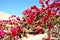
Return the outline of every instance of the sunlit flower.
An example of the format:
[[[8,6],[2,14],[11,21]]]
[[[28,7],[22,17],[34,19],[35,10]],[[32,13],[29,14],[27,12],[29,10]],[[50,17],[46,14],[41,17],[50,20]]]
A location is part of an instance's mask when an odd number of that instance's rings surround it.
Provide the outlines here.
[[[33,11],[30,16],[33,17],[34,17],[35,13]]]
[[[31,6],[31,9],[36,9],[38,7],[34,6]]]
[[[28,10],[26,10],[22,13],[25,15],[29,15],[30,11],[31,10],[26,9]]]
[[[39,24],[41,27],[42,22],[38,22],[38,26]]]
[[[47,6],[50,0],[46,0],[46,1]]]
[[[20,21],[20,17],[16,17],[17,20]]]
[[[43,0],[39,0],[39,3],[43,5],[44,4]]]
[[[44,16],[43,20],[44,24],[48,19],[48,16]]]
[[[51,15],[51,10],[48,10],[48,16]]]
[[[1,29],[3,25],[1,23],[0,25],[0,29]]]
[[[47,28],[50,29],[54,28],[54,26],[50,21],[50,26]]]
[[[10,20],[3,20],[3,22],[8,22]]]
[[[31,18],[27,18],[27,20],[28,24],[32,24],[32,22]]]
[[[42,29],[43,28],[39,27],[38,27],[37,31],[38,29],[38,34],[41,34],[42,33]]]
[[[50,40],[50,35],[47,36],[49,37],[45,40]]]
[[[0,20],[0,23],[4,21]]]
[[[5,34],[4,30],[0,30],[0,35],[3,37],[5,37]]]
[[[14,23],[11,21],[9,21],[8,24],[11,25]]]
[[[17,33],[16,28],[11,28],[10,32],[10,36],[14,37],[15,35],[16,37]]]

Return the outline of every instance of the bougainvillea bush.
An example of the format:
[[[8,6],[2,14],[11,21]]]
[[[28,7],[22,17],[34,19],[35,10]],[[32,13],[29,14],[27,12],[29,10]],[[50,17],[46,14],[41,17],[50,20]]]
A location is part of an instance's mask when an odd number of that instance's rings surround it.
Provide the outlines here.
[[[55,34],[60,35],[59,33],[60,33],[59,29],[60,30],[59,26],[60,28],[60,4],[59,6],[60,2],[59,0],[52,0],[53,2],[54,3],[50,4],[49,3],[50,0],[39,0],[40,5],[41,3],[42,8],[37,8],[36,6],[32,6],[28,9],[27,9],[22,13],[24,14],[23,19],[23,27],[27,28],[28,32],[32,33],[33,34],[39,34],[48,33],[46,34],[50,35],[54,37],[58,37],[56,38],[60,37],[55,35]],[[56,31],[54,31],[55,29]],[[45,2],[45,3],[44,4],[44,2]],[[46,5],[45,6],[45,4],[46,4]],[[48,7],[45,7],[46,6]],[[57,29],[58,30],[56,30],[56,29]]]
[[[22,28],[23,30],[21,23],[22,25],[22,20],[18,17],[15,16],[15,15],[11,15],[13,16],[9,17],[9,20],[0,20],[0,34],[1,38],[5,38],[6,36],[10,37],[14,37],[18,35],[20,35],[21,31],[22,33]],[[11,39],[9,40],[14,40],[12,39]]]
[[[58,0],[52,0],[53,2],[54,3],[50,4],[49,3],[50,0],[39,0],[40,5],[41,3],[41,8],[35,7],[37,6],[32,6],[28,9],[24,10],[23,13],[24,16],[23,16],[21,21],[20,17],[15,17],[17,16],[13,15],[11,17],[10,16],[8,20],[0,20],[0,37],[3,39],[5,39],[7,36],[11,38],[8,40],[14,40],[14,39],[17,40],[19,35],[20,39],[22,34],[23,36],[28,37],[24,34],[28,33],[29,34],[33,34],[34,35],[47,33],[48,34],[48,38],[45,40],[50,40],[50,37],[54,37],[59,38],[60,36],[59,37],[60,33],[60,1]],[[45,2],[45,3],[44,4],[44,2]],[[46,5],[45,6],[45,4],[46,4]],[[48,7],[45,7],[46,6]],[[16,36],[16,39],[15,38]]]

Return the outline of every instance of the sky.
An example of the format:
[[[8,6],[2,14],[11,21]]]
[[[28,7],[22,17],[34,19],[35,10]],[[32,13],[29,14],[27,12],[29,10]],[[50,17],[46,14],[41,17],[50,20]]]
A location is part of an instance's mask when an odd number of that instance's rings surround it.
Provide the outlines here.
[[[38,0],[0,0],[0,11],[5,12],[9,14],[14,15],[21,17],[23,16],[22,12],[26,9],[30,8],[31,6],[35,5],[39,8],[42,6],[40,5]]]

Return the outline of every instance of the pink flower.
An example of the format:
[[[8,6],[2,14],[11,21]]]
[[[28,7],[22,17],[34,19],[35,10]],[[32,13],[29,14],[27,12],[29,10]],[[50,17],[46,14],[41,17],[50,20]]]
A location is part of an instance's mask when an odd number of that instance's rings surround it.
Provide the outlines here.
[[[50,21],[50,26],[47,28],[50,29],[54,28],[54,26]]]
[[[20,21],[20,17],[16,17],[17,20]]]
[[[41,11],[44,12],[47,10],[44,8],[43,7]]]
[[[38,34],[41,34],[42,32],[42,28],[38,28],[37,31],[38,29]]]
[[[26,9],[28,10],[26,10],[22,13],[25,15],[29,15],[30,11],[31,10]]]
[[[54,7],[54,3],[50,5],[48,5],[49,8],[53,8]]]
[[[58,1],[54,3],[57,5],[60,5],[60,1]]]
[[[17,33],[16,28],[11,28],[10,32],[10,36],[14,36],[13,37],[17,35]]]
[[[38,7],[34,6],[31,6],[31,9],[36,9]]]
[[[35,12],[37,13],[36,16],[38,16],[41,12],[42,11],[37,11],[39,12]]]
[[[19,27],[18,26],[17,31],[18,34],[22,32],[23,29]]]
[[[47,10],[49,10],[49,7],[46,7],[48,8],[44,8]]]
[[[27,18],[27,20],[28,24],[32,24],[32,22],[31,18]]]
[[[38,8],[35,9],[37,12],[41,10]]]
[[[31,14],[31,17],[34,17],[35,13],[33,11]]]
[[[8,22],[10,20],[3,20],[3,22]]]
[[[48,5],[48,2],[51,0],[46,0],[46,4]]]
[[[39,3],[43,5],[44,5],[43,0],[39,0]]]
[[[55,18],[56,17],[52,16],[49,18],[53,21]]]
[[[56,15],[57,12],[54,10],[52,12],[53,17],[55,15]]]
[[[38,26],[39,24],[41,27],[42,22],[38,22]]]
[[[56,14],[56,15],[60,15],[60,10],[58,10]]]
[[[0,24],[0,28],[2,28],[2,24]]]
[[[4,21],[0,20],[0,23]]]
[[[0,35],[3,37],[5,37],[5,34],[4,30],[0,30]]]
[[[8,24],[11,25],[14,23],[10,21],[9,20]]]
[[[34,16],[32,17],[32,15],[30,18],[32,22],[34,20]]]
[[[43,19],[44,24],[48,19],[48,16],[45,16]]]
[[[51,10],[48,10],[48,16],[51,15]]]
[[[50,40],[50,35],[47,36],[49,37],[45,40]]]
[[[58,10],[60,10],[60,7],[58,7]]]

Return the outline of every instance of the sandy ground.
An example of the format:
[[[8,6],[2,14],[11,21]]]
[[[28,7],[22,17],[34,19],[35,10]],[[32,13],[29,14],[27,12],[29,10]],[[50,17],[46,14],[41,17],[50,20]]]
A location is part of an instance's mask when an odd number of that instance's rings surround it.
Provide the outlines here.
[[[42,38],[47,38],[48,37],[47,33],[43,34],[39,34],[34,36],[35,35],[31,35],[27,34],[28,36],[28,38],[24,37],[23,36],[22,40],[42,40]]]

